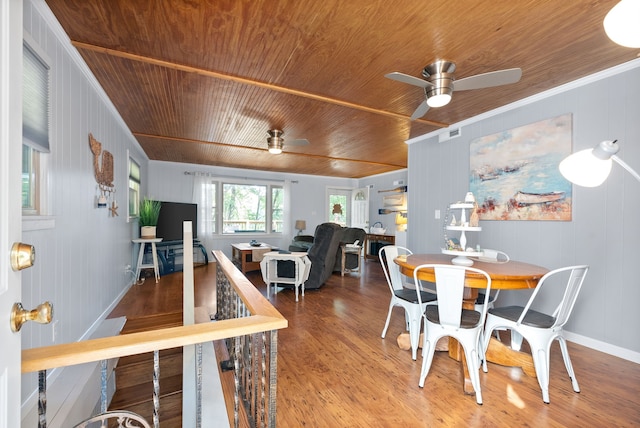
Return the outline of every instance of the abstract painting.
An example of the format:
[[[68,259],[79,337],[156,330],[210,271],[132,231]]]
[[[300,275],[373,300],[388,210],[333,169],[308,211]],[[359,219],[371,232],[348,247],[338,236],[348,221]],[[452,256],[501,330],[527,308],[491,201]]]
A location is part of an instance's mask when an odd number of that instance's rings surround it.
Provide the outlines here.
[[[570,221],[572,212],[572,185],[559,173],[558,166],[561,160],[572,152],[572,114],[565,114],[560,116],[475,139],[470,144],[470,190],[475,196],[481,220],[543,220]]]

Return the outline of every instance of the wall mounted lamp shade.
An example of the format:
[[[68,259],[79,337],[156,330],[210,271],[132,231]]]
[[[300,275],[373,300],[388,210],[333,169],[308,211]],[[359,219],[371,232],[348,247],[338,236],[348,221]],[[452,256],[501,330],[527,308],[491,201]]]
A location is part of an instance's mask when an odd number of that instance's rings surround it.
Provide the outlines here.
[[[568,180],[575,184],[586,187],[596,187],[602,184],[608,176],[611,170],[613,160],[629,172],[635,178],[640,182],[640,175],[628,165],[615,155],[619,151],[619,147],[615,141],[603,141],[594,148],[580,151],[572,154],[560,162],[559,169],[562,175]]]
[[[636,48],[640,48],[640,1],[636,0],[622,0],[610,10],[605,17],[603,23],[606,34],[613,42],[625,47]]]
[[[271,154],[278,154],[282,153],[284,140],[281,135],[285,135],[283,131],[276,129],[267,131],[270,136],[267,140],[268,144],[268,149]]]
[[[304,220],[296,220],[295,225],[295,229],[299,230],[298,231],[298,235],[299,235],[303,232],[302,231],[306,229],[306,221]]]

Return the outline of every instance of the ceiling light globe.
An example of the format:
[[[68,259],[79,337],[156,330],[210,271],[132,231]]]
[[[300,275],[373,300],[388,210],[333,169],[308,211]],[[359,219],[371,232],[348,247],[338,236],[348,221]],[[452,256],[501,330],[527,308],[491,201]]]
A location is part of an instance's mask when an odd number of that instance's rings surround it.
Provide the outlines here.
[[[271,147],[270,149],[269,147],[269,153],[274,154],[281,154],[283,149],[275,147]]]
[[[441,107],[446,105],[450,102],[451,98],[451,94],[443,93],[445,94],[440,94],[434,95],[430,97],[427,99],[427,103],[430,107],[434,108]]]
[[[634,0],[622,0],[610,10],[605,17],[603,23],[606,34],[612,41],[622,46],[632,48],[640,48],[640,1]]]
[[[585,187],[596,187],[601,185],[607,178],[612,168],[612,161],[610,158],[606,159],[599,159],[593,155],[594,149],[586,149],[572,154],[560,162],[559,169],[562,175],[568,180],[577,185]]]

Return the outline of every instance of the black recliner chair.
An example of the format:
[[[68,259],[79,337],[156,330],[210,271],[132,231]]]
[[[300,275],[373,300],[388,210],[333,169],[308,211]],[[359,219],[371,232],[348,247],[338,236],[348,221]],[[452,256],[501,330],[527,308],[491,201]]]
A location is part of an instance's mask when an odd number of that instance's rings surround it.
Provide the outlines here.
[[[308,256],[311,262],[311,268],[308,280],[305,284],[305,290],[320,288],[333,273],[335,262],[335,257],[340,247],[342,227],[335,223],[324,223],[317,226],[314,236],[314,242],[308,252]]]

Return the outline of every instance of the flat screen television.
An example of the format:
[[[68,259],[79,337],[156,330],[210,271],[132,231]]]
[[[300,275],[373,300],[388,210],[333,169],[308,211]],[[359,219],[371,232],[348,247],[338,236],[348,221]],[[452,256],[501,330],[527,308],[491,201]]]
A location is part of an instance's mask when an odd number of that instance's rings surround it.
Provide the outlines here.
[[[183,203],[162,201],[156,231],[156,236],[163,239],[164,242],[173,241],[183,241],[183,221],[192,221],[192,227],[193,239],[197,239],[197,219],[198,209],[197,204],[191,203]]]

